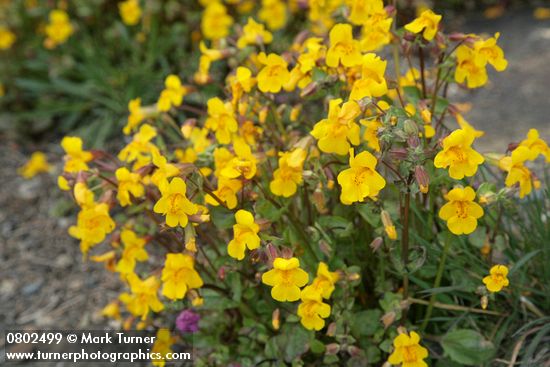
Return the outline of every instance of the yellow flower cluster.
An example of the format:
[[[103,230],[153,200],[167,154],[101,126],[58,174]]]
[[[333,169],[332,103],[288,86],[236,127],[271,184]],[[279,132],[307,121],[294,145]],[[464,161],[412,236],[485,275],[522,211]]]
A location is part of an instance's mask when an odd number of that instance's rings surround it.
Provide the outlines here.
[[[69,37],[73,34],[74,30],[68,15],[64,10],[56,9],[50,12],[49,17],[49,22],[45,28],[45,32],[47,36],[46,40],[44,42],[46,48],[54,48],[61,44],[65,43]]]

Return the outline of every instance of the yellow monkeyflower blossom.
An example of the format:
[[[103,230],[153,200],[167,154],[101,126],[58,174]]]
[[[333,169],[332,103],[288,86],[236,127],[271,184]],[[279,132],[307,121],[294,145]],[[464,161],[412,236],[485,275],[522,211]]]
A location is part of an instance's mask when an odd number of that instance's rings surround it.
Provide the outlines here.
[[[141,198],[144,194],[145,191],[142,183],[141,182],[142,178],[139,174],[131,172],[125,167],[121,167],[115,171],[115,175],[118,182],[117,199],[122,207],[132,204],[130,194],[135,198]]]
[[[131,293],[124,292],[120,295],[119,300],[124,303],[131,314],[135,316],[141,316],[141,320],[146,320],[149,313],[149,311],[158,312],[162,311],[164,307],[163,303],[158,299],[157,293],[160,286],[160,282],[158,278],[153,275],[144,280],[140,279],[135,273],[130,273],[126,278],[130,287]]]
[[[342,189],[340,199],[343,204],[349,205],[355,202],[361,202],[367,197],[372,198],[376,197],[380,191],[385,187],[386,183],[385,179],[375,170],[377,163],[377,158],[367,151],[362,152],[355,156],[352,148],[350,148],[349,168],[339,173],[337,179]]]
[[[40,173],[45,173],[49,172],[52,168],[47,161],[46,155],[42,152],[34,152],[31,156],[29,160],[21,167],[17,171],[19,175],[26,179],[30,179]]]
[[[120,312],[119,301],[115,300],[106,305],[102,310],[101,313],[102,316],[110,318],[117,320],[120,320],[121,318]]]
[[[297,148],[291,152],[280,153],[279,166],[273,173],[273,179],[270,183],[270,189],[272,193],[278,196],[289,197],[295,194],[297,189],[297,185],[302,184],[302,174],[303,166],[307,153],[303,148]]]
[[[238,66],[236,70],[235,75],[229,76],[228,80],[231,87],[232,95],[232,103],[236,104],[241,97],[242,97],[243,93],[249,93],[254,85],[256,84],[256,79],[252,77],[252,72],[247,68],[242,66]]]
[[[366,120],[364,119],[359,121],[361,125],[365,126],[366,128],[364,133],[363,138],[367,143],[368,147],[372,149],[377,152],[380,152],[381,147],[380,146],[380,142],[378,138],[378,131],[383,125],[381,121],[377,120]]]
[[[361,25],[373,14],[381,12],[384,10],[383,0],[349,0],[350,6],[350,13],[348,18],[350,22],[356,25]]]
[[[258,13],[259,18],[267,24],[268,28],[275,31],[284,27],[287,21],[287,7],[284,1],[278,0],[262,0],[262,5]]]
[[[162,294],[168,298],[173,300],[182,299],[186,294],[189,289],[199,288],[203,286],[203,281],[198,273],[194,268],[194,259],[190,255],[178,253],[177,254],[172,253],[167,254],[165,264],[162,273],[162,277],[163,285]]]
[[[99,204],[95,204],[82,208],[77,217],[77,225],[69,227],[69,234],[73,237],[81,241],[80,246],[82,252],[86,254],[90,248],[104,240],[107,234],[111,233],[115,227],[115,223],[109,215],[109,206],[105,203],[101,203]]]
[[[247,23],[243,28],[243,33],[240,37],[237,42],[237,47],[242,49],[249,45],[268,44],[272,42],[273,38],[272,34],[266,30],[263,24],[257,22],[250,16]]]
[[[143,124],[138,131],[133,137],[132,141],[119,152],[118,157],[121,161],[129,162],[138,161],[135,163],[143,163],[147,164],[151,161],[148,157],[153,151],[157,149],[151,141],[157,134],[157,132],[155,128],[148,124]],[[141,165],[138,167],[133,167],[137,170]]]
[[[227,163],[221,171],[221,176],[232,179],[241,177],[247,179],[251,179],[256,175],[257,169],[257,159],[252,153],[250,146],[246,144],[243,139],[238,138],[233,143],[233,147],[235,151],[235,156],[230,160]]]
[[[188,216],[196,213],[198,209],[196,205],[189,200],[186,196],[186,185],[183,179],[179,177],[175,177],[169,183],[166,181],[160,185],[161,197],[156,203],[153,209],[155,212],[166,216],[166,224],[170,227],[175,227],[179,225],[184,228],[188,222]]]
[[[329,299],[331,295],[335,288],[335,284],[340,278],[338,273],[330,271],[327,264],[323,262],[320,262],[317,271],[316,276],[312,282],[313,283],[306,288],[311,288],[315,290],[325,299]]]
[[[505,181],[506,187],[512,187],[518,183],[520,188],[519,196],[522,198],[529,194],[532,190],[533,186],[533,179],[531,171],[523,164],[528,160],[530,160],[533,155],[531,150],[525,146],[520,146],[512,152],[511,156],[503,157],[499,162],[499,167],[508,173]]]
[[[141,18],[142,11],[138,0],[126,0],[118,3],[119,11],[120,15],[124,23],[131,26],[138,24]]]
[[[204,11],[202,16],[201,27],[202,32],[205,38],[211,40],[217,40],[226,37],[229,33],[229,28],[234,22],[232,17],[228,15],[226,7],[220,2],[214,1],[209,4]]]
[[[11,48],[16,39],[16,37],[14,33],[7,28],[3,26],[0,26],[0,50],[6,50]]]
[[[405,26],[406,30],[417,34],[422,33],[423,37],[428,41],[431,41],[435,36],[438,30],[439,23],[442,17],[441,15],[436,15],[432,10],[428,9],[423,12],[414,20],[406,25]]]
[[[128,117],[127,123],[123,129],[123,134],[128,135],[132,131],[142,122],[145,117],[145,113],[143,111],[141,107],[141,98],[135,98],[130,101],[128,105],[128,109],[130,113]]]
[[[129,229],[124,229],[121,233],[120,238],[124,248],[121,257],[116,266],[116,271],[122,274],[126,275],[134,272],[136,261],[142,262],[147,260],[149,257],[147,251],[143,248],[147,243],[146,238],[138,237],[135,232]]]
[[[318,122],[314,127],[310,134],[318,140],[318,146],[321,151],[327,153],[335,153],[341,155],[345,155],[349,152],[350,144],[357,145],[360,143],[360,126],[355,122],[355,118],[360,115],[360,106],[354,101],[349,101],[340,106],[342,99],[335,99],[330,101],[329,106],[328,117]]]
[[[362,60],[359,41],[353,39],[352,30],[352,26],[348,24],[337,24],[330,30],[330,45],[326,55],[326,65],[330,67],[337,67],[341,64],[345,67],[352,67],[361,64]]]
[[[465,177],[471,177],[477,172],[478,166],[484,162],[484,157],[471,147],[475,139],[474,131],[462,129],[457,129],[444,139],[442,144],[444,148],[435,156],[434,163],[435,167],[440,168],[449,168],[449,176],[455,179],[461,179]]]
[[[179,170],[174,164],[168,163],[167,158],[161,155],[161,153],[156,149],[152,150],[153,163],[156,167],[155,171],[151,177],[151,182],[158,187],[169,178],[179,175]]]
[[[304,270],[300,268],[300,263],[298,259],[294,257],[287,259],[278,257],[274,260],[272,269],[262,275],[262,282],[267,285],[272,286],[271,295],[275,300],[282,302],[294,302],[300,298],[300,288],[307,284],[309,276]]]
[[[531,152],[529,160],[535,160],[539,155],[543,155],[546,159],[546,162],[550,162],[550,149],[545,141],[541,139],[538,130],[534,129],[529,129],[526,139],[522,140],[518,146],[524,146],[528,148]]]
[[[74,30],[70,22],[68,14],[64,11],[59,9],[54,9],[49,14],[49,23],[46,25],[45,30],[47,37],[45,44],[47,48],[54,48],[58,45],[66,42],[66,41],[72,34]]]
[[[258,61],[265,66],[262,68],[257,76],[258,88],[265,93],[278,93],[290,77],[290,73],[288,70],[288,64],[282,57],[276,54],[272,53],[266,56],[265,52],[261,52],[258,56]]]
[[[161,358],[152,360],[151,363],[155,366],[160,367],[164,367],[167,360],[171,360],[168,356],[172,351],[172,346],[176,340],[170,333],[169,329],[164,328],[160,328],[157,332],[154,343],[150,352],[160,356]]]
[[[451,190],[446,196],[447,203],[439,210],[439,217],[447,222],[447,226],[452,233],[456,235],[467,234],[474,232],[477,227],[477,220],[483,216],[484,212],[481,206],[474,201],[476,194],[474,190],[470,187],[462,188],[458,187]]]
[[[237,223],[233,226],[234,238],[228,243],[228,254],[232,257],[238,260],[242,260],[245,255],[245,249],[254,250],[260,246],[260,237],[258,236],[259,228],[258,224],[255,223],[253,214],[245,210],[242,209],[236,212],[235,217]]]
[[[505,265],[494,265],[490,270],[490,275],[483,278],[483,282],[486,286],[489,291],[494,293],[502,290],[502,288],[509,286],[509,281],[507,277],[509,270]]]
[[[228,209],[234,209],[238,203],[238,199],[237,195],[241,190],[243,185],[242,180],[238,179],[231,179],[220,177],[218,180],[218,187],[213,193],[216,197],[222,201],[226,205]],[[205,199],[206,203],[217,207],[220,203],[213,198],[210,194],[206,194]]]
[[[388,359],[388,363],[395,365],[401,365],[401,367],[428,367],[428,364],[424,361],[428,356],[428,350],[420,345],[420,336],[412,330],[409,335],[405,333],[397,335],[393,342],[394,350]]]
[[[477,63],[476,64],[477,54],[475,50],[465,45],[460,45],[456,51],[457,64],[455,72],[455,81],[458,83],[463,83],[466,79],[468,88],[477,88],[486,84],[488,80],[487,72],[485,66]]]
[[[504,53],[502,49],[497,45],[497,41],[500,35],[501,34],[497,32],[494,37],[492,37],[486,40],[479,40],[474,43],[475,57],[475,61],[476,65],[480,66],[484,66],[488,63],[492,65],[495,69],[500,72],[505,70],[508,64],[507,60],[504,57]]]
[[[232,135],[238,131],[238,124],[231,103],[229,102],[224,103],[219,97],[215,97],[208,100],[207,105],[208,117],[205,123],[205,128],[212,130],[215,134],[217,141],[221,144],[229,144],[231,141]]]
[[[78,182],[74,185],[73,192],[74,196],[77,203],[81,208],[87,208],[91,207],[95,205],[93,192],[88,188],[85,182]]]
[[[371,15],[367,19],[363,24],[360,38],[361,50],[364,52],[375,51],[381,48],[381,47],[390,43],[392,38],[391,30],[391,26],[393,22],[393,18],[389,17],[385,10]]]
[[[91,152],[82,149],[83,141],[78,137],[72,137],[66,136],[61,140],[61,145],[66,154],[65,154],[64,158],[65,162],[64,168],[64,172],[75,173],[81,171],[85,171],[89,169],[87,163],[93,159],[93,156]]]
[[[359,100],[365,97],[379,97],[385,95],[388,90],[386,80],[384,76],[386,68],[387,62],[382,60],[382,59],[373,53],[368,53],[363,56],[361,68],[361,78],[354,82],[350,96],[350,99],[355,100]]]
[[[300,318],[301,323],[307,330],[320,330],[324,327],[325,323],[324,319],[330,316],[331,309],[330,305],[323,303],[321,294],[309,286],[303,289],[300,296],[301,300],[297,310],[297,314]]]
[[[181,81],[177,75],[171,74],[165,80],[165,89],[161,93],[159,99],[157,103],[157,110],[163,112],[169,111],[173,107],[177,107],[181,105],[183,101],[183,97],[187,94],[187,88],[181,84]]]

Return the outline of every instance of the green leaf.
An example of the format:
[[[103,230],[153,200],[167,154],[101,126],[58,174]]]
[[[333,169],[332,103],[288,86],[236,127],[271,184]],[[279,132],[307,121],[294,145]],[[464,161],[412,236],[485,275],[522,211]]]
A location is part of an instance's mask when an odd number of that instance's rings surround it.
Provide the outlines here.
[[[375,334],[378,329],[382,327],[380,320],[382,313],[379,309],[372,309],[370,310],[362,311],[353,315],[353,322],[351,326],[352,333],[357,336],[370,336]]]
[[[454,361],[466,365],[479,365],[489,360],[495,354],[495,348],[493,344],[476,331],[465,329],[458,329],[450,332],[443,336],[441,343],[442,346],[446,355]]]
[[[220,229],[228,229],[232,227],[235,222],[234,216],[232,212],[220,206],[218,207],[214,207],[210,209],[210,213],[212,221],[213,221],[214,225]]]

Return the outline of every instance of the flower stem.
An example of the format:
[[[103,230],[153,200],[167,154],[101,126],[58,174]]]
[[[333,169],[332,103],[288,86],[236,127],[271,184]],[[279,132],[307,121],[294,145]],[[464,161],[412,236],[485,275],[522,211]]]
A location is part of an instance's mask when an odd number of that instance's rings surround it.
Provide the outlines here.
[[[410,208],[410,197],[411,195],[410,190],[407,186],[407,191],[405,195],[405,201],[402,214],[403,216],[402,241],[402,249],[401,254],[404,274],[403,275],[403,300],[407,302],[409,295],[409,278],[407,270],[408,259],[409,255],[409,224],[410,214],[409,216]],[[402,315],[401,323],[405,323],[407,316],[407,309],[404,309]]]
[[[439,288],[445,266],[446,259],[450,248],[451,236],[450,232],[447,232],[445,238],[443,252],[441,256],[433,288]],[[433,293],[430,298],[427,310],[426,311],[425,317],[421,326],[420,330],[423,331],[426,327],[430,319],[434,306],[436,299],[436,293]]]

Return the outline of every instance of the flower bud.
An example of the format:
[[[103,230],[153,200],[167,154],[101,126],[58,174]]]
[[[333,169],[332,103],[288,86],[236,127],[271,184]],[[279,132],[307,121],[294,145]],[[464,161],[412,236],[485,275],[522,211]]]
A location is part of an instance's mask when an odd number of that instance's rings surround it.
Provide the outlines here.
[[[413,136],[418,136],[419,131],[418,128],[418,127],[415,121],[409,119],[404,122],[404,130],[408,135]]]
[[[337,326],[335,322],[333,322],[328,325],[326,335],[330,337],[333,337],[335,335]]]
[[[223,266],[221,266],[218,271],[218,275],[217,273],[219,279],[223,281],[225,278],[225,267]]]
[[[420,113],[421,116],[423,121],[427,124],[431,123],[432,117],[431,111],[426,108],[427,109],[422,109]]]
[[[369,246],[372,250],[374,252],[375,252],[380,248],[383,243],[383,241],[382,237],[376,237],[371,243]]]
[[[484,294],[481,298],[480,303],[481,301],[481,307],[484,311],[487,308],[488,304],[489,301],[487,296],[485,295]]]
[[[336,343],[331,343],[326,345],[326,352],[324,352],[328,355],[333,355],[337,354],[340,350],[340,345]]]
[[[277,308],[273,311],[272,316],[272,325],[274,330],[279,330],[280,326],[280,312],[279,308]]]
[[[415,177],[418,185],[421,192],[425,194],[428,192],[429,188],[429,176],[424,167],[419,165],[415,167]]]
[[[279,254],[276,248],[273,244],[269,243],[266,247],[266,254],[267,256],[268,266],[272,266],[274,260],[278,257],[279,257]]]
[[[328,257],[330,257],[331,253],[332,253],[332,249],[328,243],[324,240],[320,240],[319,243],[319,247],[322,253]]]
[[[300,96],[302,98],[307,97],[312,95],[317,92],[318,86],[319,86],[317,82],[312,82],[302,89]]]

